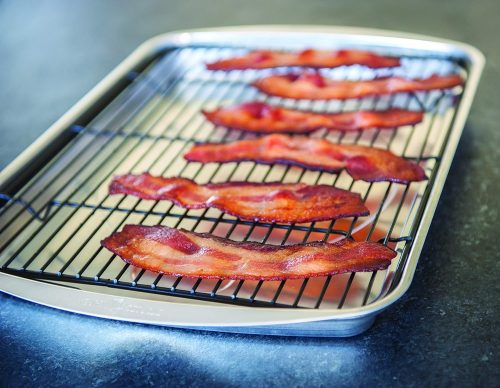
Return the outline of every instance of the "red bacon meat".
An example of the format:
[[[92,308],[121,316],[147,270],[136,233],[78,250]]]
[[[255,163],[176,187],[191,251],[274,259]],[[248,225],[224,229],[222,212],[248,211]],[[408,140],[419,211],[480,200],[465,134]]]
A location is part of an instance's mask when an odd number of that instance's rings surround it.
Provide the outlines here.
[[[296,245],[280,246],[249,242],[237,242],[207,234],[202,234],[161,226],[126,225],[121,232],[115,233],[101,242],[102,245],[132,265],[148,270],[169,275],[202,278],[269,280],[281,280],[323,276],[349,272],[381,270],[387,268],[396,254],[393,250],[381,244],[373,242],[358,242],[348,239],[335,243],[317,242]]]
[[[143,173],[139,175],[126,175],[114,177],[109,188],[109,194],[127,194],[136,196],[143,199],[160,200],[169,200],[182,207],[190,209],[196,209],[213,207],[244,220],[251,221],[294,223],[301,223],[334,219],[355,216],[364,216],[370,213],[364,205],[359,194],[325,185],[311,185],[301,184],[233,182],[226,183],[198,185],[190,179],[176,177],[166,178]]]
[[[426,91],[436,89],[449,89],[463,84],[462,78],[458,75],[440,76],[436,75],[423,79],[407,79],[400,77],[387,77],[364,81],[348,81],[346,80],[338,81],[326,78],[318,73],[305,72],[300,74],[272,75],[258,80],[253,83],[256,88],[269,95],[295,99],[321,100],[359,98],[370,96],[386,95],[404,92]]]
[[[347,132],[375,128],[394,128],[405,125],[412,125],[421,122],[424,114],[420,112],[398,109],[390,109],[386,111],[366,111],[335,113],[327,114],[288,109],[274,106],[261,102],[250,102],[235,106],[220,108],[213,111],[202,111],[206,118],[216,125],[256,133],[297,133],[306,134],[322,128]]]
[[[252,51],[242,56],[224,59],[206,65],[207,69],[212,70],[222,70],[227,71],[232,70],[259,69],[297,66],[301,67],[322,68],[333,68],[341,66],[353,65],[357,64],[372,68],[395,67],[400,66],[400,60],[397,58],[384,57],[369,51],[349,50],[338,50],[340,51],[307,49],[299,52],[285,52],[266,50],[258,50]]]
[[[427,179],[421,166],[397,156],[386,150],[370,147],[355,145],[338,145],[323,139],[318,139],[301,136],[291,137],[293,136],[275,134],[255,139],[238,141],[230,143],[211,143],[195,145],[183,156],[187,160],[205,163],[212,162],[223,163],[227,162],[250,161],[267,164],[277,163],[297,165],[309,169],[331,172],[337,172],[344,169],[355,179],[360,179],[371,182],[380,181],[389,181],[405,183]]]

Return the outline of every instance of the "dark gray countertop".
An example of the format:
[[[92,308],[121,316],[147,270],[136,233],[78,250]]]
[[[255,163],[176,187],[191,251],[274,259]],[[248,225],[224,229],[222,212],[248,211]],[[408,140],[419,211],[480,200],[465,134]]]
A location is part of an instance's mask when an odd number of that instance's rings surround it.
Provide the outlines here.
[[[398,303],[380,315],[373,327],[363,335],[347,339],[327,339],[264,337],[207,333],[114,322],[52,310],[0,294],[0,386],[50,385],[57,386],[116,384],[136,385],[204,383],[286,385],[310,385],[363,386],[382,385],[421,386],[458,385],[495,386],[500,380],[498,299],[499,218],[498,193],[500,189],[500,110],[500,51],[498,47],[500,1],[371,1],[361,6],[351,1],[144,1],[96,1],[0,1],[0,167],[4,167],[141,42],[156,34],[177,29],[242,24],[303,24],[352,25],[399,30],[464,41],[477,46],[487,57],[486,69],[454,161],[410,290]]]

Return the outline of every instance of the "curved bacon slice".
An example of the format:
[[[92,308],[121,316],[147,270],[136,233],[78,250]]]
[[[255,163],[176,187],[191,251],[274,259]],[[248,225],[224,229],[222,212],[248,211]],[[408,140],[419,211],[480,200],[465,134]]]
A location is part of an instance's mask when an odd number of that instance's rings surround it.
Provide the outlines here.
[[[213,111],[202,111],[207,119],[216,125],[257,133],[309,133],[322,128],[326,128],[330,130],[349,131],[362,130],[372,128],[394,128],[405,125],[412,125],[421,122],[424,113],[399,109],[392,109],[385,111],[365,111],[324,114],[276,107],[262,102],[250,102],[231,107],[219,108]]]
[[[348,238],[336,243],[314,242],[304,244],[281,246],[264,244],[253,242],[237,242],[207,234],[202,234],[161,226],[126,225],[121,232],[115,233],[101,242],[103,246],[119,256],[126,262],[138,267],[155,272],[176,276],[225,279],[280,280],[332,275],[346,272],[369,271],[386,269],[396,254],[393,250],[381,244],[373,242],[356,242]]]
[[[212,143],[195,145],[183,156],[186,160],[206,163],[211,162],[233,162],[249,160],[267,164],[277,163],[297,165],[305,168],[333,172],[337,172],[344,169],[355,179],[360,179],[371,182],[378,181],[389,181],[405,183],[427,179],[421,166],[397,156],[386,150],[370,147],[355,145],[343,145],[335,144],[323,139],[317,139],[300,136],[295,137],[276,134],[250,140],[245,140],[228,143]]]
[[[212,63],[206,65],[207,69],[212,70],[222,70],[226,71],[231,70],[259,69],[296,66],[318,68],[332,68],[342,66],[358,64],[373,68],[392,67],[396,67],[400,65],[400,60],[397,58],[384,57],[369,51],[349,50],[338,50],[340,51],[307,49],[299,52],[285,52],[266,50],[258,50],[252,51],[242,56],[225,59]]]
[[[447,89],[464,84],[462,78],[458,75],[440,76],[436,75],[423,79],[407,79],[400,77],[387,77],[364,81],[348,81],[346,80],[338,81],[326,78],[317,73],[306,72],[301,74],[272,75],[258,80],[253,83],[254,86],[263,92],[270,95],[295,99],[308,99],[312,100],[327,99],[341,99],[358,98],[370,96],[393,94],[403,92],[426,91],[436,89]]]
[[[170,178],[151,176],[148,172],[140,175],[126,175],[114,177],[109,188],[110,194],[130,194],[143,199],[162,200],[169,200],[180,206],[190,209],[196,209],[213,207],[244,220],[253,221],[296,223],[329,220],[346,217],[368,215],[369,211],[364,205],[359,194],[325,185],[318,185],[270,183],[231,182],[227,183],[198,185],[190,179],[174,177]]]

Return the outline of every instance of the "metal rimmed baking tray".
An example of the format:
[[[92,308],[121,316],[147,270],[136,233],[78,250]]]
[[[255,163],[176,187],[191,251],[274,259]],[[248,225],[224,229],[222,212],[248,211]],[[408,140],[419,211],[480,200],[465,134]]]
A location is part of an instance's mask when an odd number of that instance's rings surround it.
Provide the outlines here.
[[[482,71],[485,59],[477,49],[461,43],[399,33],[353,28],[290,26],[255,26],[166,33],[144,43],[0,174],[0,192],[4,201],[0,210],[0,290],[48,306],[89,315],[152,324],[236,332],[287,335],[340,336],[356,335],[369,327],[378,313],[392,304],[408,289]],[[204,120],[199,110],[254,99],[267,100],[273,104],[329,112],[397,107],[426,111],[423,123],[394,130],[371,130],[350,134],[320,131],[312,135],[340,143],[374,145],[421,163],[430,180],[411,184],[353,182],[349,175],[313,172],[294,167],[256,165],[250,162],[222,165],[183,162],[182,153],[195,141],[228,141],[253,136],[216,127]],[[348,236],[379,241],[397,250],[398,256],[386,271],[278,282],[200,280],[160,276],[133,268],[100,247],[99,241],[127,223],[162,224],[221,235],[236,240],[251,240],[277,244],[324,239],[331,241]],[[169,203],[148,202],[121,196],[109,197],[105,188],[112,174],[148,171],[160,174],[190,177],[201,183],[233,180],[302,182],[331,184],[361,193],[371,211],[370,216],[334,222],[288,225],[244,222],[214,210],[183,210]],[[396,74],[416,78],[436,74],[460,73],[465,78],[465,87],[449,90],[342,101],[296,101],[264,96],[248,85],[253,79],[285,69],[236,71],[228,73],[207,71],[203,63],[258,48],[297,50],[310,47],[328,49],[351,48],[366,49],[403,58],[401,68],[371,70],[357,65],[321,71],[334,79],[365,79]]]

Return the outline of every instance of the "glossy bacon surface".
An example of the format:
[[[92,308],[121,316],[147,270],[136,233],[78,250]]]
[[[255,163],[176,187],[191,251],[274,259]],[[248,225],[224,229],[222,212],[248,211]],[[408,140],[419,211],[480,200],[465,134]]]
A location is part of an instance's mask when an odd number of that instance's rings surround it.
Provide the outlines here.
[[[312,100],[329,99],[340,99],[359,98],[369,96],[386,95],[404,92],[426,91],[436,89],[447,89],[464,84],[462,78],[458,75],[439,76],[437,75],[422,79],[416,79],[412,80],[399,77],[393,77],[381,78],[364,81],[338,81],[326,78],[317,73],[307,72],[299,74],[273,75],[258,80],[253,83],[254,86],[263,92],[270,95],[295,99],[308,99]]]
[[[207,119],[216,125],[257,133],[309,133],[321,128],[325,128],[330,130],[351,131],[373,128],[394,128],[405,125],[412,125],[421,122],[424,113],[399,109],[392,109],[385,111],[365,111],[324,114],[276,107],[262,102],[250,102],[230,107],[219,108],[213,111],[202,111]]]
[[[226,279],[281,280],[330,275],[348,272],[369,271],[386,269],[396,254],[393,250],[381,244],[373,242],[358,242],[348,239],[335,243],[315,242],[304,244],[280,246],[249,242],[237,242],[207,234],[202,234],[161,226],[126,225],[121,232],[115,233],[101,242],[102,245],[120,257],[126,262],[138,267],[155,272],[177,276]]]
[[[355,179],[360,179],[371,182],[378,181],[389,181],[405,183],[422,180],[426,178],[425,174],[422,168],[416,164],[395,155],[389,151],[377,148],[355,145],[343,145],[335,144],[323,139],[318,139],[301,136],[292,136],[275,134],[255,139],[238,141],[230,143],[212,143],[195,145],[183,157],[188,160],[206,163],[211,162],[232,162],[249,160],[268,164],[275,163],[296,165],[310,169],[332,172],[337,172],[344,169]]]
[[[143,173],[139,175],[126,175],[114,177],[109,188],[110,194],[127,194],[136,196],[143,199],[160,200],[169,200],[182,207],[190,209],[196,209],[213,207],[244,220],[255,221],[294,223],[328,220],[353,216],[362,216],[370,214],[364,205],[359,194],[325,185],[318,185],[270,183],[231,182],[227,183],[198,185],[190,179],[176,177],[166,178]]]
[[[226,70],[263,69],[268,68],[298,66],[317,68],[332,68],[342,66],[358,64],[372,68],[395,67],[400,65],[400,60],[397,58],[384,57],[368,51],[350,50],[338,50],[340,51],[307,49],[299,52],[285,52],[266,50],[256,50],[242,56],[225,59],[212,63],[206,65],[207,69],[212,70]]]

